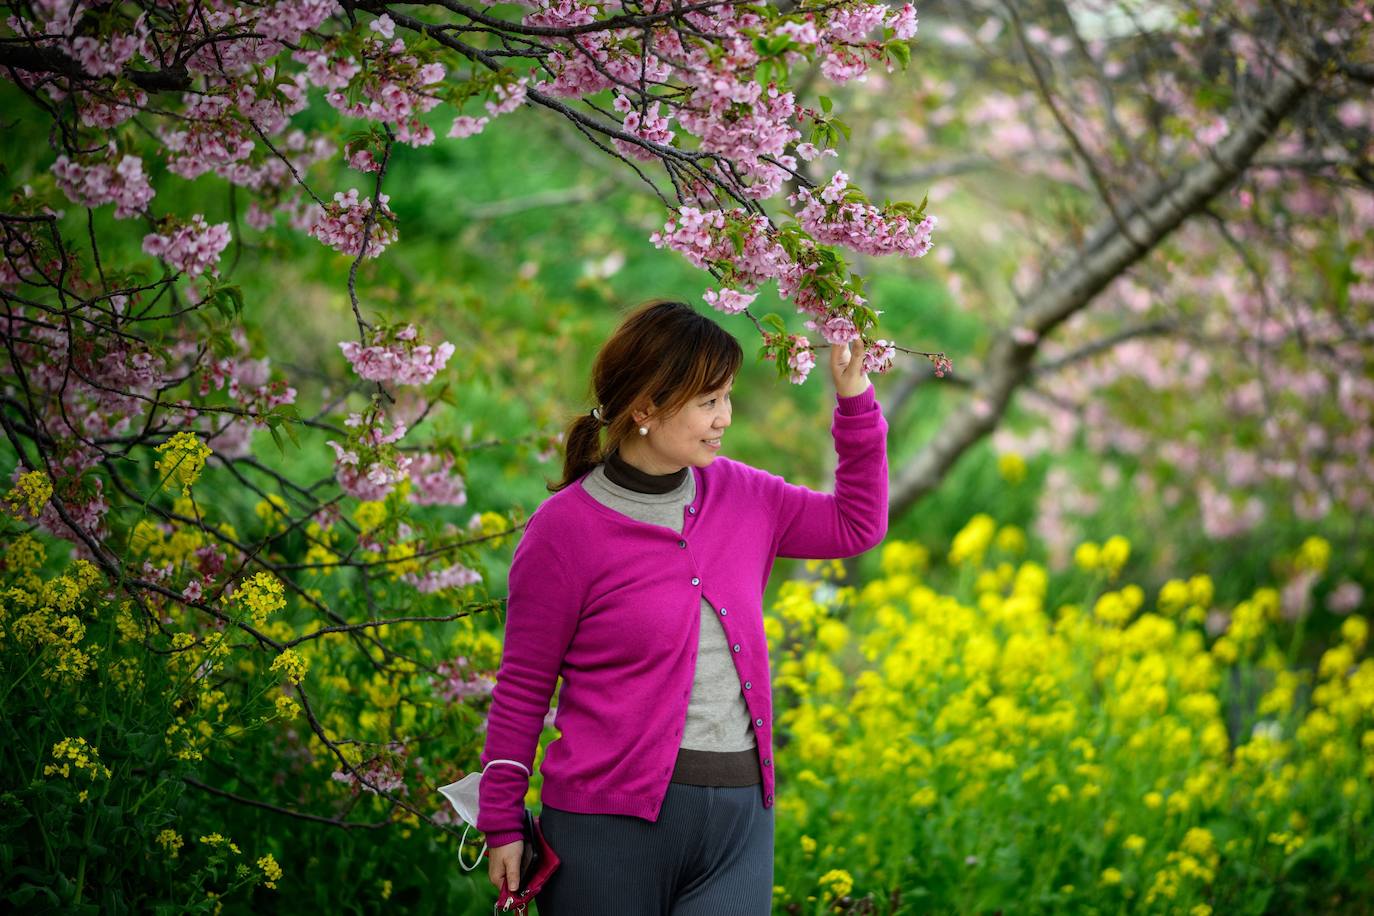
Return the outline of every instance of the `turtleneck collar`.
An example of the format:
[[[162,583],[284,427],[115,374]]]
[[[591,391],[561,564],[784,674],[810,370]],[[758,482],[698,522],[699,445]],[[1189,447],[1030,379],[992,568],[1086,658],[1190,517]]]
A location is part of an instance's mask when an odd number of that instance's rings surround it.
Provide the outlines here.
[[[685,466],[676,472],[662,475],[651,475],[631,465],[624,460],[616,449],[609,454],[605,462],[605,476],[613,483],[637,492],[655,494],[668,493],[683,484],[690,469]]]

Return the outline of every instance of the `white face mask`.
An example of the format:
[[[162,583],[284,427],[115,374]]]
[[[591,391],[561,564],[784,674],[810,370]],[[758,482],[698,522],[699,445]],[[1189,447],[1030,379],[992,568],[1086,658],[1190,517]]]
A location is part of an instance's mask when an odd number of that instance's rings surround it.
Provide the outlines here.
[[[469,773],[456,782],[440,787],[439,791],[453,806],[462,820],[466,823],[461,842],[465,842],[468,829],[476,826],[478,818],[478,810],[481,773]],[[461,855],[461,844],[459,856],[460,866],[469,871],[476,868],[487,848],[485,841],[482,848],[472,866],[464,864]],[[521,767],[529,777],[530,771],[525,765],[517,761],[505,759],[498,759],[488,762],[487,767],[497,763],[506,763]]]

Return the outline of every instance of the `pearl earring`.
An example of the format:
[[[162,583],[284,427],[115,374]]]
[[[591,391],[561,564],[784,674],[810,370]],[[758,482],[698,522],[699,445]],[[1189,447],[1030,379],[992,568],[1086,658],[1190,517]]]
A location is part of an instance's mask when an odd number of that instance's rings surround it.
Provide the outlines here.
[[[641,425],[638,429],[639,434],[642,436],[647,436],[648,431],[647,427]]]

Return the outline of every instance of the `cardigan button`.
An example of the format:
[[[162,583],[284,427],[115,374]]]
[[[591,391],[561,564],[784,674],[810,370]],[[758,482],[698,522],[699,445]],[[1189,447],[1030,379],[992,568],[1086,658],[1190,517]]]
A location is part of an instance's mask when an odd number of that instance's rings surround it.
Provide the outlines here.
[[[773,795],[770,793],[766,795],[766,803],[771,804],[773,799]]]
[[[734,651],[738,653],[741,649],[741,645],[737,643],[732,646],[733,650]]]
[[[763,765],[766,766],[770,766],[771,762],[769,758],[765,758],[763,761]]]
[[[685,540],[679,540],[678,545],[681,548],[686,548],[687,545]]]
[[[722,615],[726,615],[727,613],[726,609],[722,606],[720,609],[720,614]]]
[[[764,721],[760,718],[756,718],[755,721],[756,726],[762,727]]]
[[[699,577],[694,577],[691,579],[691,583],[693,586],[697,586],[701,583]]]
[[[696,514],[697,510],[695,506],[690,506],[688,509],[689,514]]]
[[[746,681],[744,685],[746,690],[747,689],[751,689],[752,685],[750,681]]]

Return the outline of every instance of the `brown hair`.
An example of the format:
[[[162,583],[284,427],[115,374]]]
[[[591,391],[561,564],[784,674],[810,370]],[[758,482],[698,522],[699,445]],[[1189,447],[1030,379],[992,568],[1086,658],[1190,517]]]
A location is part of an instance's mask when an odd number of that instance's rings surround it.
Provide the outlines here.
[[[594,468],[636,429],[632,410],[653,408],[656,415],[671,417],[697,395],[720,388],[736,374],[743,361],[742,348],[735,338],[715,321],[683,302],[654,299],[630,311],[599,351],[593,363],[590,395],[606,424],[584,411],[570,422],[566,430],[563,480],[547,487],[552,493],[563,489]],[[607,435],[603,446],[600,433],[604,427]]]

